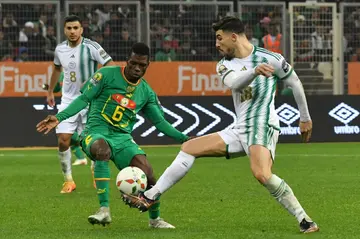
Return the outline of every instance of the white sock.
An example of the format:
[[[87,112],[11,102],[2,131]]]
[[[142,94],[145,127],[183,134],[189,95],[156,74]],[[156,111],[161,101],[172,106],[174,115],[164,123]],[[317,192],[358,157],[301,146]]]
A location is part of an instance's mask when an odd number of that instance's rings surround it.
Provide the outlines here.
[[[161,176],[155,185],[149,190],[145,192],[145,196],[150,199],[154,200],[159,196],[165,192],[184,177],[190,169],[194,163],[195,157],[182,151],[180,151],[175,159],[172,163],[165,171]]]
[[[271,194],[284,208],[288,210],[288,212],[294,216],[295,216],[299,223],[305,218],[308,221],[312,221],[310,217],[308,216],[295,196],[292,190],[286,183],[286,182],[277,176],[273,174],[270,179],[266,182],[264,186],[268,189]]]
[[[71,159],[72,153],[71,155],[71,150],[69,147],[69,149],[63,152],[58,152],[59,157],[63,174],[64,176],[64,180],[67,181],[73,181],[71,167]]]

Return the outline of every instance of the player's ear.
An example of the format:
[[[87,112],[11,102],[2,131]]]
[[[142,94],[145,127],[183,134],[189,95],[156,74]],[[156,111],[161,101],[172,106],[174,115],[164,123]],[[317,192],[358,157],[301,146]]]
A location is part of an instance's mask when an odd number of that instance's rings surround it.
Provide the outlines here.
[[[231,36],[231,40],[234,42],[236,42],[237,38],[237,34],[236,33],[232,33]]]

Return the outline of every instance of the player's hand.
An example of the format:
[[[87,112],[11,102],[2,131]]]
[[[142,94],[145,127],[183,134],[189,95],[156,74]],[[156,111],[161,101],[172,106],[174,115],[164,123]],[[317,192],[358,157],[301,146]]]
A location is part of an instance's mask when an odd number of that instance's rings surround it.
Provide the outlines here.
[[[55,105],[54,95],[52,91],[50,92],[51,91],[47,91],[47,102],[49,106],[54,107]]]
[[[258,65],[255,69],[255,74],[258,75],[262,75],[266,77],[271,77],[275,70],[274,69],[271,65],[265,63]]]
[[[58,119],[53,115],[50,115],[36,125],[37,131],[40,132],[44,132],[44,134],[48,134],[52,129],[56,127],[59,123]]]
[[[310,120],[306,122],[300,122],[300,124],[299,124],[302,140],[304,142],[309,142],[310,138],[311,138],[312,130],[313,124],[312,126],[312,121]]]

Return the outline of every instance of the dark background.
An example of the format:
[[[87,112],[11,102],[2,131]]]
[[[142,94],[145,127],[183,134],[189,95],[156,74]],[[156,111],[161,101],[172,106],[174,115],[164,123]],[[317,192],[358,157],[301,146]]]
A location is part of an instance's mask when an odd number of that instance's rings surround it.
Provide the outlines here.
[[[56,146],[56,137],[53,131],[49,136],[44,136],[36,132],[35,125],[41,120],[49,114],[55,114],[56,110],[48,110],[46,105],[45,98],[0,98],[0,110],[1,114],[0,121],[1,128],[0,147],[48,146]],[[183,118],[183,122],[176,127],[181,131],[185,130],[195,123],[195,118],[179,108],[174,104],[180,104],[197,114],[200,120],[199,125],[188,135],[195,135],[214,121],[214,118],[195,108],[192,104],[197,104],[221,118],[221,121],[206,133],[216,132],[225,128],[233,123],[233,117],[217,108],[212,104],[217,103],[233,112],[233,103],[232,98],[227,96],[221,97],[160,97],[160,101],[164,107]],[[344,124],[329,116],[328,113],[339,104],[343,102],[360,112],[360,96],[307,96],[308,103],[314,126],[312,142],[346,142],[359,141],[359,134],[354,134],[338,135],[334,133],[334,126],[344,126]],[[158,133],[157,129],[145,137],[140,136],[152,126],[147,120],[144,123],[134,130],[133,135],[136,142],[141,145],[158,145],[176,144],[178,143],[165,136],[159,138]],[[281,135],[279,139],[279,143],[293,143],[300,142],[300,135]],[[276,108],[285,103],[297,108],[295,101],[290,97],[276,97]],[[360,126],[360,115],[352,121],[348,126]],[[175,118],[165,113],[166,118],[173,124],[176,120]],[[295,127],[298,125],[298,120],[290,126]],[[35,110],[34,104],[39,108],[45,108],[42,110]],[[281,127],[288,126],[281,123]]]

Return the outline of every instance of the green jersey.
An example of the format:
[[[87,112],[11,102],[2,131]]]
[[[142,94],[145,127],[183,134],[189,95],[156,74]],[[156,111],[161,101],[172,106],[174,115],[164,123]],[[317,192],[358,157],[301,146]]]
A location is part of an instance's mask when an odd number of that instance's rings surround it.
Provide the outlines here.
[[[165,134],[181,142],[185,141],[188,137],[184,135],[171,126],[164,118],[164,114],[157,96],[152,89],[144,79],[140,79],[136,84],[130,82],[125,78],[122,68],[117,66],[103,67],[95,73],[91,79],[86,83],[81,91],[82,95],[80,96],[63,111],[57,114],[56,116],[60,122],[72,116],[84,108],[90,103],[90,107],[87,120],[86,129],[90,130],[103,128],[105,131],[109,130],[113,132],[126,133],[130,134],[136,121],[136,114],[140,111],[154,124],[156,128]]]

